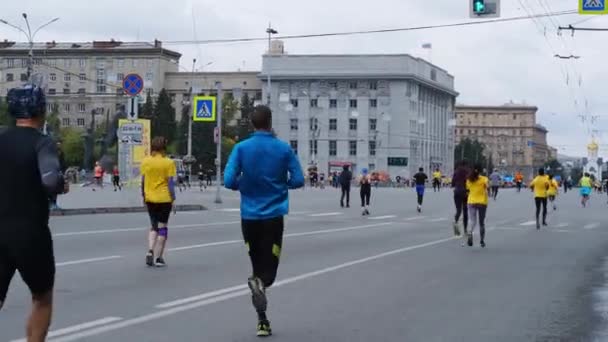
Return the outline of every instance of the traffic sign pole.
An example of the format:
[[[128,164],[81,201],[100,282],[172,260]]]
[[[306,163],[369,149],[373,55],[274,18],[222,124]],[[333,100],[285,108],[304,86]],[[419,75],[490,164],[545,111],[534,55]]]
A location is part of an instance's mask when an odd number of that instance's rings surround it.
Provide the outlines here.
[[[222,136],[222,85],[221,81],[216,83],[217,91],[217,97],[218,101],[217,110],[217,134],[218,138],[217,147],[217,163],[216,170],[217,174],[216,180],[217,184],[216,195],[215,203],[219,204],[223,203],[222,202],[220,194],[221,184],[221,166],[222,160],[221,156]]]

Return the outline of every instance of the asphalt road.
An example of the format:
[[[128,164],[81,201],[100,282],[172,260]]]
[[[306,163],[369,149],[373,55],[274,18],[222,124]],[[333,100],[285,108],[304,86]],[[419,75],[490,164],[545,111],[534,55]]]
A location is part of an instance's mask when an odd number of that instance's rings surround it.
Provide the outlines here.
[[[497,202],[491,202],[488,212],[487,249],[464,247],[451,231],[453,208],[450,190],[427,193],[423,214],[416,214],[413,189],[373,189],[371,217],[362,218],[358,204],[358,189],[353,189],[352,209],[340,209],[335,189],[293,191],[277,286],[269,290],[269,315],[275,335],[270,340],[291,341],[468,341],[601,341],[608,305],[604,305],[604,260],[608,255],[608,231],[606,195],[594,195],[590,207],[580,209],[576,192],[559,197],[559,211],[550,213],[548,228],[537,231],[532,224],[534,207],[531,192],[502,191]],[[52,218],[57,264],[55,316],[49,341],[255,341],[256,318],[245,283],[251,269],[241,238],[236,194],[224,194],[229,200],[223,205],[204,212],[177,213],[171,220],[166,269],[145,268],[147,216],[138,214],[62,217]],[[22,339],[24,321],[30,305],[26,288],[16,277],[0,317],[0,342]]]

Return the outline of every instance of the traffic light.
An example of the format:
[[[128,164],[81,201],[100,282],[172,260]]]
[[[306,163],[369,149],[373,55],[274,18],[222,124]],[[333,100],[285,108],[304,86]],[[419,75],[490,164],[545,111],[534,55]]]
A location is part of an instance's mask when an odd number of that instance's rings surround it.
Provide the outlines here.
[[[479,15],[484,14],[485,12],[486,7],[485,0],[472,0],[473,2],[473,13]]]

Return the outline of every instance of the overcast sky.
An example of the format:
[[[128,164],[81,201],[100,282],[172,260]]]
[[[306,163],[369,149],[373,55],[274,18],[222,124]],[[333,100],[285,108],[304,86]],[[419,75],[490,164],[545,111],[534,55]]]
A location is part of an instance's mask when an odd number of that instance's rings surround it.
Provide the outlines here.
[[[578,115],[587,111],[594,115],[600,115],[596,126],[602,128],[608,121],[608,113],[602,110],[608,106],[608,96],[603,94],[607,72],[606,62],[608,33],[577,32],[574,37],[565,31],[560,39],[553,24],[567,25],[591,17],[571,15],[534,22],[530,20],[456,28],[343,37],[285,40],[286,51],[295,54],[353,53],[406,53],[429,59],[454,75],[460,103],[487,105],[499,105],[511,101],[536,105],[539,109],[538,121],[549,129],[549,143],[559,148],[561,153],[583,155],[590,136]],[[0,18],[21,24],[21,12],[28,12],[33,26],[58,16],[60,20],[39,33],[36,41],[89,41],[113,38],[124,41],[159,39],[165,41],[251,37],[264,36],[269,21],[283,35],[404,27],[468,21],[468,0],[378,0],[372,1],[350,0],[310,0],[306,1],[264,0],[228,0],[220,1],[198,0],[148,0],[129,7],[125,0],[90,1],[74,0],[3,0]],[[198,66],[213,62],[205,71],[259,70],[266,42],[203,45],[164,45],[183,54],[181,64],[190,70],[192,58],[199,59]],[[502,0],[502,17],[526,15],[526,10],[536,13],[577,9],[576,0],[521,0],[526,8],[521,7],[519,0]],[[0,24],[0,39],[24,40],[23,36],[11,28]],[[592,27],[608,27],[608,18],[595,17],[579,26]],[[578,62],[555,59],[554,52],[564,55],[580,55]],[[597,136],[602,143],[608,142],[608,135],[600,131]],[[423,43],[433,43],[432,51],[420,49]],[[608,145],[603,145],[602,154],[608,157]]]

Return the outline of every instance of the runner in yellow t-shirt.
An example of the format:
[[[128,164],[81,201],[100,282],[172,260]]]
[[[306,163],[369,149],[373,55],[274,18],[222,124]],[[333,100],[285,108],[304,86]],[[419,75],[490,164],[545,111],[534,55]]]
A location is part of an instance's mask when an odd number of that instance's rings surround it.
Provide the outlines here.
[[[536,225],[537,229],[540,229],[540,224],[539,217],[542,205],[542,225],[547,226],[546,220],[547,214],[547,203],[548,191],[550,187],[550,183],[549,179],[545,174],[544,168],[540,168],[538,171],[538,174],[530,184],[530,187],[534,194],[536,209]]]
[[[436,192],[441,190],[441,184],[442,174],[438,168],[432,173],[433,178],[432,183],[433,181],[433,188],[434,192]]]
[[[582,206],[585,207],[589,199],[589,197],[592,192],[592,181],[589,173],[584,173],[584,176],[581,178],[580,183],[581,188],[580,191],[582,198]]]
[[[555,203],[556,198],[558,193],[559,186],[558,182],[554,179],[553,175],[549,175],[548,178],[549,178],[550,186],[547,192],[549,200],[551,203],[554,211],[558,209]]]
[[[475,165],[466,182],[466,186],[468,193],[468,204],[470,227],[471,228],[467,235],[467,242],[468,246],[473,246],[473,235],[478,221],[479,219],[480,233],[480,244],[483,249],[486,245],[485,240],[485,220],[488,202],[488,178],[481,175],[482,165]]]

